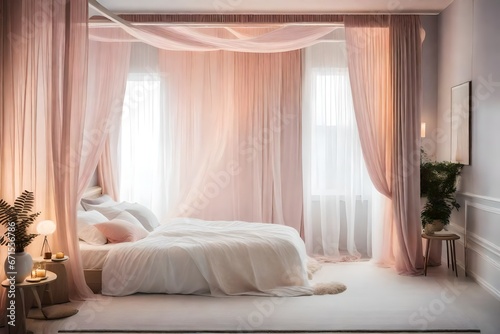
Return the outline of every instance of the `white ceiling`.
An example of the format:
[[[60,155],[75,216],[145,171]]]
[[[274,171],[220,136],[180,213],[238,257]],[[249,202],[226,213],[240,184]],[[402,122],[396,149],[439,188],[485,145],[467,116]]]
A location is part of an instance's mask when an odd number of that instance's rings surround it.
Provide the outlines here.
[[[97,0],[106,8],[116,13],[202,13],[239,14],[243,13],[252,14],[264,13],[277,14],[283,13],[292,14],[296,13],[313,14],[347,14],[376,13],[437,14],[447,7],[454,0]],[[91,9],[90,16],[94,14]]]

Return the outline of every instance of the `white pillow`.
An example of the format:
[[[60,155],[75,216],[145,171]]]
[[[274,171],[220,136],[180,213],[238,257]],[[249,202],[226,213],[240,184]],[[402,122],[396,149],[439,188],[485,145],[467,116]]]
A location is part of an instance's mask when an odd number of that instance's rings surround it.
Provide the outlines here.
[[[160,225],[158,219],[152,211],[148,208],[138,203],[133,203],[125,209],[127,212],[131,213],[134,217],[138,219],[145,229],[149,231],[153,231],[156,227]]]
[[[115,204],[117,204],[109,195],[105,194],[95,198],[82,198],[81,201],[82,206],[85,207],[85,204],[89,204],[96,205],[106,203],[110,203],[110,205]]]
[[[122,220],[130,223],[136,226],[138,226],[142,228],[144,228],[140,221],[136,218],[130,213],[126,211],[122,211],[116,216],[111,219],[116,220]]]
[[[84,204],[85,210],[94,210],[98,211],[110,220],[116,218],[120,213],[125,211],[133,215],[142,225],[146,230],[150,231],[154,230],[155,227],[159,226],[159,222],[157,218],[152,211],[143,205],[136,203],[122,202],[114,205],[107,202],[103,202],[105,203],[95,205],[91,204]]]
[[[97,211],[77,211],[77,232],[78,238],[90,244],[97,245],[102,245],[107,243],[107,239],[105,235],[98,230],[94,225],[100,223],[108,221],[106,217]]]
[[[80,223],[93,224],[103,222],[109,220],[105,216],[98,211],[94,210],[90,210],[92,211],[77,211],[77,221]]]
[[[78,228],[78,238],[90,244],[95,245],[103,245],[107,243],[107,239],[105,235],[94,225],[88,224],[78,223],[77,230]],[[100,224],[102,223],[98,223],[96,224]]]

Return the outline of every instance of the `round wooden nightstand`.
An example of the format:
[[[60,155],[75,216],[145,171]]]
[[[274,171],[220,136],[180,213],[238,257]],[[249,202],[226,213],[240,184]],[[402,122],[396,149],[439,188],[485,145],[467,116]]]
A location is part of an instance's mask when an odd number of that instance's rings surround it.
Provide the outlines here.
[[[52,289],[48,296],[51,298],[49,300],[42,298],[43,304],[57,304],[69,302],[67,270],[66,269],[66,264],[69,259],[70,258],[66,256],[64,260],[59,260],[55,261],[51,259],[44,259],[41,257],[37,257],[33,258],[33,263],[43,263],[44,267],[48,270],[56,273],[58,277],[56,283],[53,285],[57,286],[57,289]]]
[[[38,294],[37,287],[43,286],[46,288],[49,284],[57,279],[57,274],[46,270],[46,277],[48,278],[35,282],[24,281],[20,283],[12,283],[8,278],[1,283],[2,287],[7,288],[7,320],[9,329],[9,333],[27,333],[26,324],[26,314],[24,296],[24,288],[30,288],[39,309],[41,309],[42,305],[40,297]],[[11,313],[14,317],[8,317]],[[8,308],[13,306],[12,311]]]
[[[449,269],[450,259],[451,257],[452,271],[455,271],[456,276],[458,277],[458,271],[456,261],[455,240],[461,239],[459,235],[451,233],[449,234],[437,234],[429,235],[422,233],[421,237],[427,240],[426,245],[425,255],[424,270],[424,275],[427,276],[427,270],[430,251],[430,245],[432,240],[446,241],[447,253],[447,258],[448,267]]]

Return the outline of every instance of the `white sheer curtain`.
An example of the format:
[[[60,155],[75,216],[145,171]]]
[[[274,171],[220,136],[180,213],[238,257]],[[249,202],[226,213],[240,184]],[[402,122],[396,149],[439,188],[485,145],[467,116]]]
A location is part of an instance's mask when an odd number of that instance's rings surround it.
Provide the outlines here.
[[[362,154],[353,106],[347,63],[345,42],[324,42],[304,49],[304,62],[303,115],[303,144],[304,196],[304,217],[306,244],[309,254],[328,261],[342,261],[371,256],[371,235],[372,193],[374,189],[367,172]]]
[[[170,130],[168,124],[168,113],[165,109],[165,100],[164,93],[166,81],[162,79],[158,66],[158,50],[154,48],[141,43],[134,43],[131,54],[130,67],[124,101],[119,142],[119,156],[121,160],[119,174],[119,196],[120,200],[140,203],[150,208],[159,217],[163,217],[169,206],[168,202],[171,185],[168,178],[171,162]]]
[[[149,207],[159,215],[161,208],[166,206],[165,195],[168,185],[164,177],[165,165],[164,152],[168,151],[161,140],[161,133],[168,130],[162,127],[163,117],[161,107],[161,80],[159,75],[142,73],[129,74],[127,82],[127,87],[122,118],[120,157],[125,163],[121,164],[120,181],[120,199],[141,203]]]

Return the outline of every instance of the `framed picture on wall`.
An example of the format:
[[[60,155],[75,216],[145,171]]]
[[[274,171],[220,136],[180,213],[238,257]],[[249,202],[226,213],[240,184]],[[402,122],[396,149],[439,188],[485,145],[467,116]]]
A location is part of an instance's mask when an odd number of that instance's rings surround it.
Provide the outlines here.
[[[466,165],[470,165],[470,120],[471,98],[471,82],[468,81],[451,88],[451,161]]]

